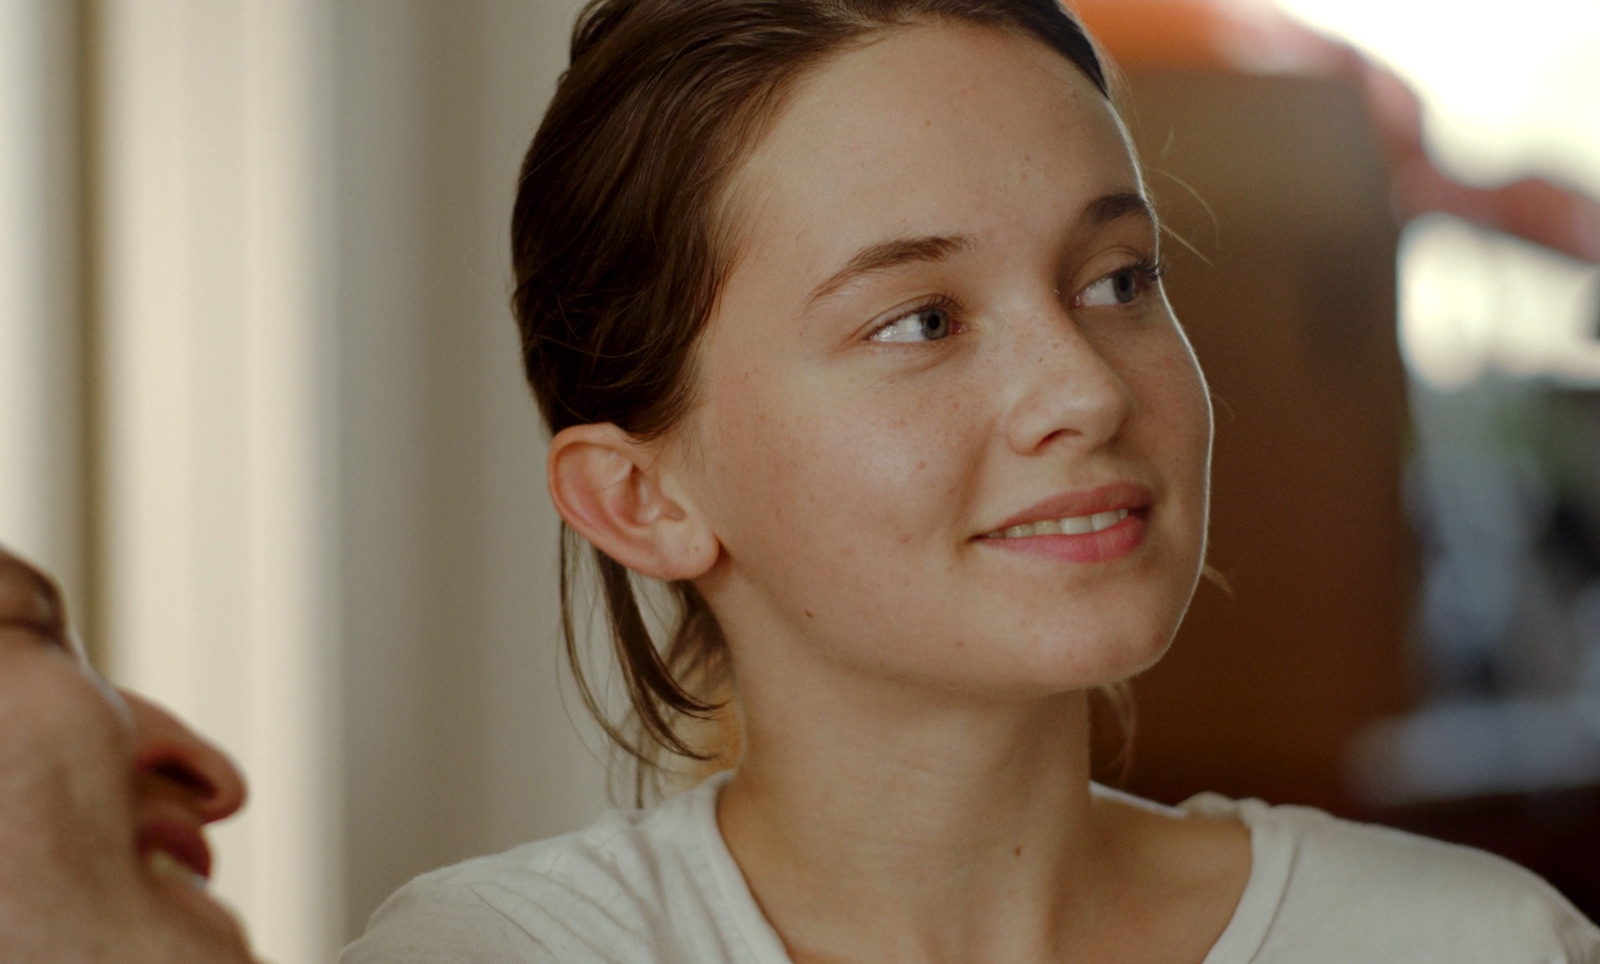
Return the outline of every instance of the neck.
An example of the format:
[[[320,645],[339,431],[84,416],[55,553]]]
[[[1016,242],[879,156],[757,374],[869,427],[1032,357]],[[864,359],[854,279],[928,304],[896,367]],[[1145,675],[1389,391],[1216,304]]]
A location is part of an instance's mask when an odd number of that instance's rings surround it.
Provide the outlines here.
[[[1086,695],[1079,691],[1026,702],[986,702],[934,694],[850,694],[849,687],[765,686],[741,677],[746,740],[744,760],[719,801],[719,820],[729,845],[766,912],[796,955],[880,960],[1043,959],[1056,955],[1058,935],[1091,912],[1101,892],[1104,847],[1090,795]],[[813,706],[784,706],[789,693],[810,693]],[[832,697],[815,706],[819,691]]]

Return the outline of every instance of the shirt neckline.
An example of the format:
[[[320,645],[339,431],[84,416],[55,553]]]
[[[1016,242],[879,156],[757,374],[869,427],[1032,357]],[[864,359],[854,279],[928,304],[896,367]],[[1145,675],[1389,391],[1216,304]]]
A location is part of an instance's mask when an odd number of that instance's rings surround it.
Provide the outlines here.
[[[692,791],[693,818],[708,862],[713,884],[735,929],[744,942],[755,964],[793,964],[781,939],[761,909],[720,831],[716,816],[716,805],[719,793],[735,771],[726,770],[709,777]]]
[[[1264,944],[1278,910],[1292,866],[1293,846],[1285,830],[1270,818],[1271,808],[1257,800],[1235,801],[1209,792],[1185,800],[1176,810],[1199,817],[1237,819],[1250,830],[1251,869],[1244,889],[1223,931],[1201,964],[1241,964],[1254,958]],[[692,814],[716,892],[720,895],[733,925],[745,943],[755,964],[792,964],[781,939],[761,909],[721,833],[716,816],[716,801],[733,773],[732,769],[715,774],[690,791]]]
[[[1255,959],[1264,945],[1285,895],[1294,857],[1294,840],[1280,821],[1273,818],[1272,808],[1258,800],[1237,801],[1212,793],[1203,793],[1184,801],[1177,809],[1196,816],[1236,819],[1250,829],[1251,869],[1244,889],[1226,927],[1201,964],[1244,964]]]

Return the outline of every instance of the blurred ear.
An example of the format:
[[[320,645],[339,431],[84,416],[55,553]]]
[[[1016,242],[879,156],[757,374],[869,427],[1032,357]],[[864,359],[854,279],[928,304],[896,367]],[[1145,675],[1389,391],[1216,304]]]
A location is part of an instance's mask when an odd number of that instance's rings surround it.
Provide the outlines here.
[[[617,562],[640,574],[667,581],[694,579],[708,571],[719,556],[719,543],[691,506],[667,493],[657,470],[659,447],[654,443],[639,443],[612,423],[576,425],[563,430],[552,439],[547,460],[548,486],[556,509],[568,525]]]

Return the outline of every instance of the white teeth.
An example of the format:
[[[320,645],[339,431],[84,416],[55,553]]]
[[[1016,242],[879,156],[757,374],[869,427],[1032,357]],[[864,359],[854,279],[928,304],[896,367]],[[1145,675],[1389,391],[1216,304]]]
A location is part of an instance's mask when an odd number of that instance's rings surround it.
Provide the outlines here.
[[[1073,535],[1080,535],[1089,534],[1096,530],[1091,516],[1080,516],[1061,520],[1060,524],[1064,534]]]
[[[1128,513],[1126,509],[1118,509],[1094,514],[1090,519],[1094,531],[1101,531],[1114,525],[1126,517]]]
[[[1043,521],[1009,527],[1000,532],[990,534],[989,538],[1003,538],[1007,539],[1056,534],[1081,535],[1102,531],[1111,527],[1128,517],[1130,511],[1124,508],[1097,513],[1090,515]]]
[[[151,849],[145,857],[147,867],[153,875],[180,881],[204,890],[208,883],[206,879],[189,868],[165,850]]]

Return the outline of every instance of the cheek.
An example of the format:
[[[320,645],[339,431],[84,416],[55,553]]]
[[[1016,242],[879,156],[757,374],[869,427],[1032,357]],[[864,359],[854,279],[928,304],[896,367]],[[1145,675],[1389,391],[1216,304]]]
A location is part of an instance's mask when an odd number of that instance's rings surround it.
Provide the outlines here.
[[[1146,352],[1127,363],[1139,382],[1135,390],[1149,434],[1152,455],[1177,477],[1191,483],[1197,478],[1203,484],[1208,475],[1213,426],[1209,394],[1202,372],[1182,335],[1174,328],[1172,334],[1157,350]]]
[[[1149,435],[1145,442],[1149,456],[1166,481],[1174,512],[1168,516],[1182,551],[1173,556],[1173,576],[1197,577],[1204,556],[1207,539],[1210,495],[1210,469],[1213,423],[1209,392],[1201,372],[1185,342],[1175,338],[1176,344],[1149,371]]]
[[[65,860],[81,869],[101,865],[112,866],[118,855],[132,857],[132,735],[113,698],[75,662],[49,651],[35,635],[0,628],[0,807],[0,851],[14,867],[25,865],[27,854],[46,855],[54,866]],[[70,830],[70,839],[58,839],[57,831]]]
[[[718,414],[706,437],[722,538],[732,554],[746,548],[748,557],[772,552],[790,566],[815,563],[818,551],[847,560],[944,534],[953,519],[952,503],[962,493],[962,467],[974,464],[974,455],[961,449],[960,402],[907,404],[885,386],[830,380],[826,385],[753,374],[732,379],[705,408]]]
[[[1209,390],[1203,374],[1192,354],[1185,353],[1186,362],[1182,369],[1186,376],[1186,396],[1181,406],[1187,414],[1182,432],[1192,447],[1193,457],[1198,464],[1196,470],[1200,474],[1205,496],[1209,498],[1210,465],[1214,434],[1214,420]]]

